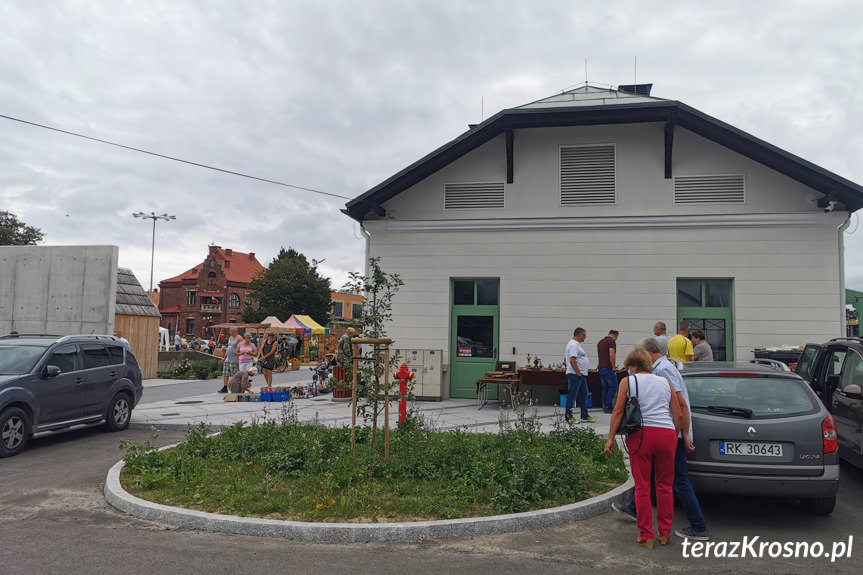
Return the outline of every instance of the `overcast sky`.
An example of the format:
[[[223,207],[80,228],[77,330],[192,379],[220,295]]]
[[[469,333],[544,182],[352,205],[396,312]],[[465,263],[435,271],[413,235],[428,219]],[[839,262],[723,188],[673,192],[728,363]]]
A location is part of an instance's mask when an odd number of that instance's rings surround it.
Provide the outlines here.
[[[863,3],[850,1],[804,1],[646,2],[333,0],[321,1],[53,1],[0,3],[0,114],[200,163],[353,198],[497,111],[536,100],[588,81],[608,85],[653,82],[653,96],[678,100],[858,183],[863,183]],[[157,223],[154,282],[176,275],[203,261],[210,243],[255,254],[266,267],[282,245],[324,262],[319,269],[340,288],[350,271],[362,270],[364,243],[354,222],[339,212],[346,200],[232,176],[0,119],[0,207],[44,231],[46,244],[114,244],[120,246],[120,265],[131,268],[145,288],[149,285],[152,223],[131,218],[136,211],[174,214],[177,221]],[[863,290],[863,229],[846,236],[847,287]],[[858,229],[856,214],[848,231]]]

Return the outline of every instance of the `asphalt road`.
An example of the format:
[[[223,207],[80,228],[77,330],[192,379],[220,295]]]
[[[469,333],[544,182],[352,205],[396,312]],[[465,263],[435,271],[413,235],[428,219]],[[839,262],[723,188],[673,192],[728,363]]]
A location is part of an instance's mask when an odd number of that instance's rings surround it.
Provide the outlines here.
[[[107,470],[120,458],[119,439],[142,441],[151,433],[140,429],[114,434],[88,429],[34,440],[23,454],[0,462],[0,573],[67,574],[123,574],[320,573],[461,573],[501,575],[507,573],[666,573],[858,573],[863,549],[863,530],[859,510],[863,496],[863,472],[843,465],[840,501],[831,517],[806,516],[794,501],[719,497],[701,497],[714,541],[740,541],[757,536],[764,542],[822,542],[829,553],[834,542],[845,542],[854,535],[851,558],[842,558],[831,564],[828,558],[786,558],[704,559],[683,557],[679,538],[666,547],[648,551],[637,546],[635,524],[612,513],[569,525],[530,532],[412,543],[322,544],[187,531],[126,516],[105,504],[101,491]],[[160,446],[183,439],[183,431],[161,431],[156,441]],[[678,509],[674,526],[686,524]]]

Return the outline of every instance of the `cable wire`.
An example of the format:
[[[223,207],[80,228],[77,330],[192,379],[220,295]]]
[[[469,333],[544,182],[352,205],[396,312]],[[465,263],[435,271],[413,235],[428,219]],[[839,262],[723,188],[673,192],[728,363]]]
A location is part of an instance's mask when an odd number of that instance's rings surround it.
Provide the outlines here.
[[[349,200],[353,198],[345,196],[281,182],[273,180],[224,169],[174,157],[145,150],[65,130],[1,114],[1,118],[61,133],[121,148],[203,168],[212,170],[259,181],[306,191],[323,195]]]

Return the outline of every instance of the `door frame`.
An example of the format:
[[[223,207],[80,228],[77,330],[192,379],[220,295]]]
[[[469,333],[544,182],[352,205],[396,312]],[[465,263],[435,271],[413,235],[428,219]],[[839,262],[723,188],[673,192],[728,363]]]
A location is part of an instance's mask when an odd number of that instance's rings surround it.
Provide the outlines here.
[[[486,371],[493,370],[499,357],[500,317],[500,278],[485,278],[479,277],[469,278],[459,277],[450,279],[450,335],[449,340],[450,362],[449,377],[450,397],[468,397],[464,388],[457,390],[455,383],[459,374],[457,364],[463,362],[470,362],[470,358],[459,358],[457,337],[458,333],[457,317],[462,316],[472,316],[493,317],[493,339],[492,343],[494,352],[492,357],[476,358],[476,363],[486,363],[491,366]],[[474,281],[493,280],[498,281],[498,305],[470,305],[455,305],[454,290],[456,281]],[[498,399],[498,391],[497,386],[490,386],[488,399]],[[474,302],[477,302],[477,290],[476,283],[474,283]]]

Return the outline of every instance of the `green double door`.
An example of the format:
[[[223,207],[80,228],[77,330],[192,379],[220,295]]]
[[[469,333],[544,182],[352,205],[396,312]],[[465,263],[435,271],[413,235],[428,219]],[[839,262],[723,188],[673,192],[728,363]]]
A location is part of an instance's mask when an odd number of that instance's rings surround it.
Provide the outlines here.
[[[487,372],[495,369],[498,357],[499,337],[499,279],[459,279],[452,281],[451,339],[450,358],[450,396],[458,398],[474,398],[476,394],[475,381]],[[497,399],[497,388],[489,389],[489,398]]]

